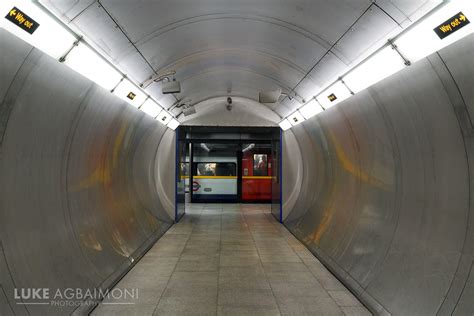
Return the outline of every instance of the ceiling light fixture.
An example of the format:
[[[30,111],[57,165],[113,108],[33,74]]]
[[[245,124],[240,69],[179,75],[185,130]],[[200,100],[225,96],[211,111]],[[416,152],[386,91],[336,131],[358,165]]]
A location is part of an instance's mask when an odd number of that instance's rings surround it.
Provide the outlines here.
[[[145,113],[152,117],[156,117],[162,110],[162,109],[156,102],[149,98],[145,102],[139,109]]]
[[[324,111],[324,110],[316,99],[313,99],[305,105],[299,109],[300,113],[302,114],[305,119],[309,119],[318,114]]]
[[[178,121],[175,119],[171,119],[169,123],[167,125],[170,129],[175,130],[176,130],[176,128],[180,125],[179,121]]]
[[[121,73],[119,72],[112,66],[101,56],[88,47],[83,43],[79,43],[78,47],[73,49],[64,59],[65,64],[74,70],[97,84],[110,91],[118,84],[123,77]]]
[[[0,22],[0,27],[4,29],[28,43],[44,52],[57,60],[70,50],[79,37],[77,36],[60,22],[52,17],[30,1],[26,0],[0,0],[0,13],[2,16]]]
[[[283,131],[285,131],[291,128],[292,126],[292,125],[288,119],[286,119],[282,120],[279,124],[279,125]]]
[[[149,102],[157,103],[148,96],[144,91],[129,80],[125,79],[126,75],[93,48],[80,36],[73,31],[63,22],[46,8],[37,0],[1,0],[0,5],[0,13],[6,17],[0,20],[0,28],[4,29],[50,56],[61,62],[90,80],[115,94],[135,107],[144,106],[148,109],[143,102],[148,98]],[[180,86],[179,82],[168,79],[173,84],[167,87],[168,91],[177,91]],[[165,111],[165,120],[161,122],[166,125],[173,117]],[[168,73],[165,75],[175,75],[174,71]]]
[[[129,80],[124,78],[114,90],[113,93],[119,97],[133,106],[137,108],[142,105],[147,97],[144,93]]]
[[[380,81],[401,70],[415,62],[455,42],[474,32],[474,23],[470,23],[468,19],[474,19],[474,0],[453,0],[444,2],[394,38],[387,41],[385,45],[373,54],[347,72],[315,97],[321,106],[326,110]],[[310,102],[299,109],[303,116],[307,119],[323,112],[316,107],[309,107]],[[292,127],[291,118],[295,118],[295,112],[278,124],[284,131]]]

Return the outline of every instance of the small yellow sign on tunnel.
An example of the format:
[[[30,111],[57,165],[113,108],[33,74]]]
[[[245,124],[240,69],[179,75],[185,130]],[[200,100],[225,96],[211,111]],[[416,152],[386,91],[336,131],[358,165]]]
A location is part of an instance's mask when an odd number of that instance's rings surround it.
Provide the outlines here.
[[[22,29],[30,34],[33,34],[39,26],[39,23],[38,23],[22,11],[16,7],[13,7],[4,18],[8,20]]]
[[[459,12],[459,13],[449,19],[434,29],[435,33],[438,35],[440,39],[444,39],[445,38],[469,24],[471,23],[463,12]]]
[[[136,96],[136,94],[132,92],[128,92],[130,93],[127,95],[127,98],[131,99],[129,100],[134,100]]]
[[[337,98],[335,94],[332,94],[328,96],[328,98],[331,102],[335,102],[333,101],[337,100]]]

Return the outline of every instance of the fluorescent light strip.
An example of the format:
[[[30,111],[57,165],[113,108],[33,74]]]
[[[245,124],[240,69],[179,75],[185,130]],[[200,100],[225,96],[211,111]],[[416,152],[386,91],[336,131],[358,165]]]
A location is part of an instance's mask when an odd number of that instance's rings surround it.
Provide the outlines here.
[[[154,118],[162,111],[162,109],[156,102],[149,98],[145,102],[140,108],[140,110],[144,112],[150,116]]]
[[[122,78],[122,74],[113,67],[101,56],[88,47],[84,43],[80,43],[77,47],[72,50],[66,57],[65,64],[77,72],[109,91],[116,87]]]
[[[353,92],[357,93],[390,76],[406,67],[400,55],[391,47],[388,46],[383,49],[355,68],[346,75],[343,79],[346,84]]]
[[[395,39],[395,44],[408,60],[415,62],[455,42],[472,33],[474,28],[474,7],[473,0],[457,0],[448,3],[435,12],[431,14]],[[434,31],[434,29],[460,12],[464,13],[472,22],[441,40]]]
[[[299,112],[302,114],[305,119],[309,119],[318,114],[324,111],[319,102],[314,99],[311,100],[311,101],[299,109]]]
[[[65,57],[64,62],[69,67],[95,83],[108,90],[114,89],[114,94],[138,109],[143,103],[143,111],[152,116],[157,112],[163,112],[164,120],[159,121],[166,125],[173,119],[172,115],[163,110],[156,104],[159,110],[152,110],[149,104],[145,106],[144,102],[147,98],[147,94],[127,79],[120,81],[125,75],[115,68],[101,55],[85,43],[85,41],[77,35],[41,4],[26,0],[0,0],[0,12],[4,17],[10,14],[14,17],[22,18],[18,13],[18,9],[39,25],[36,30],[31,34],[5,18],[0,18],[0,28],[4,29],[38,49],[57,60]],[[177,125],[175,121],[170,126]],[[17,11],[11,11],[16,7]]]
[[[167,125],[170,129],[175,130],[176,130],[176,128],[181,124],[175,119],[171,119],[169,123]]]
[[[61,57],[71,48],[77,39],[74,34],[32,2],[27,0],[0,0],[0,13],[1,15],[0,26],[26,42],[58,60]],[[20,19],[25,16],[16,11],[12,11],[13,8],[17,8],[36,22],[40,26],[31,34],[5,18],[9,13],[13,17]]]
[[[159,113],[159,115],[155,119],[164,125],[166,125],[171,121],[172,117],[167,111],[164,110]]]
[[[347,99],[352,95],[348,88],[339,80],[327,89],[320,94],[320,95],[316,97],[317,101],[326,109],[328,109],[341,102]]]
[[[128,79],[124,79],[115,89],[113,93],[119,97],[133,106],[137,108],[142,105],[145,100],[147,96]]]
[[[279,123],[279,125],[283,131],[285,131],[291,128],[292,126],[292,125],[288,119],[285,119]]]
[[[290,122],[292,126],[296,126],[302,123],[306,119],[297,111],[296,111],[288,117],[288,119]]]
[[[415,62],[458,41],[468,35],[474,33],[474,0],[453,0],[439,7],[427,15],[396,37],[393,42],[397,49],[396,51],[390,43],[353,68],[342,77],[343,83],[340,79],[318,94],[315,98],[325,109],[329,108],[352,96],[351,91],[357,93],[405,68],[403,57],[410,62]],[[434,29],[460,12],[461,12],[472,22],[443,39],[439,38]],[[306,120],[322,112],[310,102],[299,109]],[[284,131],[292,127],[291,118],[295,116],[295,112],[278,124]]]

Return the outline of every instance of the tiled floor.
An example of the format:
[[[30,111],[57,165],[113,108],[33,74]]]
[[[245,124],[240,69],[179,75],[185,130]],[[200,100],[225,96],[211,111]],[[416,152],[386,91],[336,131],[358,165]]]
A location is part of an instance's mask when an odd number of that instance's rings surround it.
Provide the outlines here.
[[[360,303],[306,248],[272,217],[267,205],[211,205],[195,204],[187,206],[186,216],[166,233],[145,256],[122,280],[116,287],[131,289],[138,288],[139,298],[125,302],[114,300],[105,301],[94,311],[94,315],[360,315],[371,315]]]

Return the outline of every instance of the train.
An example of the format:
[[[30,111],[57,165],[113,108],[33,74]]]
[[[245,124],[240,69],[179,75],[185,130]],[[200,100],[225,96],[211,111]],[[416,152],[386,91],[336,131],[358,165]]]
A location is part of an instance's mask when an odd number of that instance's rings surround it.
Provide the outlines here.
[[[189,162],[181,163],[181,176],[185,181],[186,191],[192,194],[191,202],[221,202],[266,203],[271,201],[272,197],[273,165],[271,151],[243,150],[241,157],[233,156],[213,155],[211,154],[204,157],[194,157],[191,171],[189,168]],[[190,188],[190,171],[192,172],[192,185]]]

